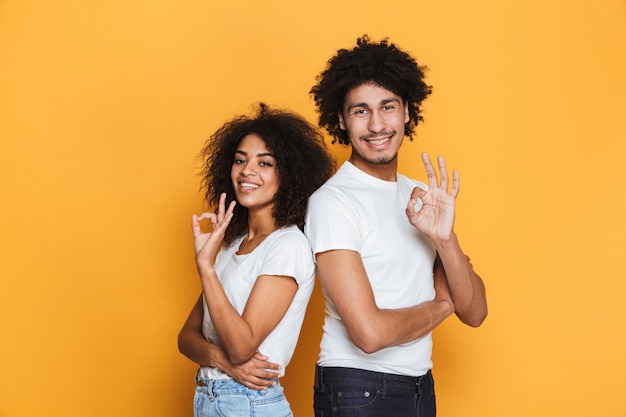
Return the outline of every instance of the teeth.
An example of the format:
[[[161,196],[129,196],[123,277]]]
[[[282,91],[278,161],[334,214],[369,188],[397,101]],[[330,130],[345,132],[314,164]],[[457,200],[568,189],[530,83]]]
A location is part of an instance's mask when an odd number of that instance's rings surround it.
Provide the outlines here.
[[[384,143],[389,139],[382,139],[378,140],[369,140],[368,142],[371,144],[375,145],[379,145]]]
[[[240,186],[243,188],[254,189],[259,188],[259,185],[248,183],[240,183]]]

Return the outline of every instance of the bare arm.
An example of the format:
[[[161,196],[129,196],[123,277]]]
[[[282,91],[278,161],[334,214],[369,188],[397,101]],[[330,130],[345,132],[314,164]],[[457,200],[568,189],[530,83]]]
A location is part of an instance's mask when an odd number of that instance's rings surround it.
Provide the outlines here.
[[[296,293],[298,287],[296,282],[292,277],[282,276],[262,276],[258,277],[249,297],[242,315],[237,312],[228,299],[217,277],[214,272],[201,275],[205,297],[213,323],[226,353],[231,362],[237,364],[244,362],[253,356],[262,342],[278,324],[288,309]]]
[[[250,388],[260,390],[273,385],[272,378],[277,378],[279,374],[268,369],[280,369],[279,365],[268,361],[268,358],[258,353],[254,355],[247,361],[239,365],[235,365],[230,362],[221,347],[206,340],[202,334],[202,323],[203,317],[202,296],[199,297],[178,336],[178,346],[181,353],[201,366],[205,366],[218,368],[237,381]]]
[[[485,288],[481,278],[474,271],[468,257],[463,253],[454,230],[455,210],[455,202],[460,188],[459,173],[453,170],[452,187],[448,193],[448,175],[443,157],[438,158],[440,182],[427,154],[423,154],[422,157],[428,178],[429,190],[425,191],[418,187],[414,189],[406,210],[406,214],[411,224],[431,239],[435,246],[439,258],[435,268],[443,268],[449,287],[456,314],[462,322],[474,327],[479,326],[487,316],[487,305]],[[419,211],[414,210],[418,200],[423,203]]]
[[[225,204],[225,194],[221,194],[217,213],[205,213],[192,217],[192,228],[196,253],[196,263],[208,309],[214,326],[230,362],[234,364],[241,364],[253,357],[261,343],[278,324],[287,311],[296,293],[298,286],[294,278],[286,276],[264,275],[257,278],[241,315],[230,302],[214,269],[214,262],[216,254],[232,216],[235,203],[231,202],[227,210]],[[208,233],[201,232],[200,223],[204,219],[209,219],[212,225],[212,231]]]
[[[437,245],[437,251],[439,256],[437,265],[444,270],[457,317],[464,323],[473,327],[479,327],[487,316],[487,304],[485,287],[481,279],[474,271],[469,258],[462,252],[455,234],[449,241],[441,242]]]
[[[411,307],[396,309],[381,309],[376,305],[374,295],[360,256],[357,252],[346,250],[335,250],[316,254],[318,275],[324,288],[344,323],[353,343],[366,353],[372,353],[387,347],[395,346],[415,340],[430,332],[454,311],[444,274],[435,274],[436,299]]]

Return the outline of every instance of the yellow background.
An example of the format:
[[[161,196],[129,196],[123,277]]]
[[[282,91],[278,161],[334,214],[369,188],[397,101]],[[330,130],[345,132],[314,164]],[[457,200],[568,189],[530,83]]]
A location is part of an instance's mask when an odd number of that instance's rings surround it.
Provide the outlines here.
[[[445,155],[450,166],[461,170],[462,189],[458,203],[457,232],[487,286],[491,315],[480,329],[469,329],[451,317],[435,332],[434,369],[441,417],[589,416],[626,417],[624,387],[626,340],[625,192],[626,174],[626,4],[623,0],[433,1],[418,0],[387,2],[353,1],[158,1],[0,0],[0,416],[192,416],[194,365],[177,352],[176,335],[201,288],[194,270],[189,222],[191,213],[202,209],[196,155],[207,136],[224,121],[259,101],[290,108],[315,121],[314,105],[307,92],[335,49],[352,46],[359,35],[387,36],[431,68],[427,76],[435,91],[425,104],[426,123],[418,127],[416,141],[405,144],[400,157],[402,172],[424,179],[418,156],[422,150]],[[320,294],[315,292],[297,351],[284,382],[296,416],[312,416],[312,371],[317,353],[323,309]],[[347,151],[333,147],[333,153],[341,163]]]

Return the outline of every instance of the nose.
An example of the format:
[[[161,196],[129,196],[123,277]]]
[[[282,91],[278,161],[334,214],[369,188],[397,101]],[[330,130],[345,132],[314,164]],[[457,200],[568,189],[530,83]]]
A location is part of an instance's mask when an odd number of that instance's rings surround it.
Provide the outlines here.
[[[254,175],[255,171],[252,168],[249,163],[245,163],[241,165],[241,172],[240,170],[241,175],[246,176]]]
[[[377,111],[372,111],[370,117],[368,121],[368,129],[372,132],[378,133],[379,132],[383,131],[385,128],[385,124],[384,119],[381,114]]]

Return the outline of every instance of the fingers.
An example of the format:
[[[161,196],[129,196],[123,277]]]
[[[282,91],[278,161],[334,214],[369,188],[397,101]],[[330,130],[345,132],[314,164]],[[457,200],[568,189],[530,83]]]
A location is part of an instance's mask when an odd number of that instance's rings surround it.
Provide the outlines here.
[[[408,203],[406,209],[406,214],[411,218],[413,214],[421,209],[423,204],[422,197],[426,195],[426,191],[419,187],[415,187],[412,192]]]
[[[266,388],[274,386],[276,384],[274,380],[269,379],[255,378],[251,378],[250,380],[244,381],[240,381],[241,383],[249,388],[261,391],[261,390],[265,390]]]
[[[423,161],[427,176],[428,180],[428,184],[430,188],[434,188],[439,186],[438,185],[437,176],[433,166],[430,160],[428,153],[424,152],[423,154],[422,152],[422,161]]]
[[[225,220],[229,221],[232,216],[236,202],[235,200],[231,201],[227,210],[225,207],[226,193],[222,193],[219,200],[218,207],[217,219],[218,223],[222,223]]]
[[[225,207],[226,193],[221,193],[217,213],[204,212],[199,215],[192,214],[192,228],[194,236],[199,236],[202,232],[200,224],[203,220],[210,220],[213,231],[218,226],[229,223],[233,215],[236,204],[236,201],[231,201],[227,210]]]
[[[241,378],[238,379],[240,382],[250,388],[258,390],[262,390],[268,387],[274,386],[276,384],[275,380],[281,375],[277,372],[272,371],[272,369],[278,370],[282,367],[280,365],[269,361],[268,357],[258,352],[256,352],[250,360],[243,366],[239,367],[242,372]]]
[[[278,364],[269,361],[267,356],[264,355],[258,352],[256,352],[253,356],[253,358],[260,362],[255,364],[256,368],[271,369],[280,370],[281,366]]]
[[[456,198],[458,196],[460,189],[460,181],[459,174],[457,170],[453,170],[453,183],[451,191],[451,195]]]
[[[200,225],[202,220],[209,219],[213,226],[217,221],[217,216],[213,213],[206,213],[206,212],[199,215],[193,214],[192,217],[192,231],[194,236],[196,237],[202,234],[201,225]]]
[[[233,216],[234,209],[236,205],[236,201],[234,200],[230,202],[228,209],[226,213],[226,218],[229,219]]]
[[[225,214],[225,207],[226,193],[222,193],[220,196],[218,206],[218,214],[217,216],[218,222],[222,222],[224,218]]]
[[[422,158],[427,175],[429,188],[440,188],[447,192],[449,187],[449,178],[444,157],[440,155],[437,159],[440,181],[438,181],[436,172],[431,162],[428,153],[422,153]],[[453,170],[452,179],[452,187],[449,193],[456,198],[460,190],[460,182],[458,170]]]
[[[438,157],[438,161],[440,180],[440,187],[445,190],[447,191],[448,189],[448,174],[447,172],[444,158],[441,156]]]

